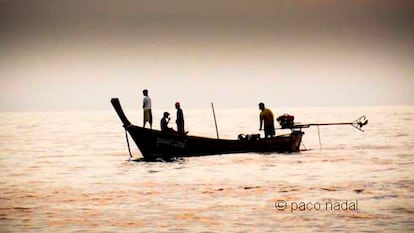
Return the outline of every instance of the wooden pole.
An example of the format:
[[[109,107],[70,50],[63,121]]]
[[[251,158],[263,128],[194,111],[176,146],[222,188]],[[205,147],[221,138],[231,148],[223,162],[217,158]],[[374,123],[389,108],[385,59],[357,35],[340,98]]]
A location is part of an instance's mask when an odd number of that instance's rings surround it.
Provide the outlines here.
[[[320,133],[320,129],[318,124],[317,129],[318,127],[318,133],[319,141],[320,151],[322,149],[321,138]]]
[[[216,118],[214,106],[212,101],[211,105],[212,107],[213,114],[215,125],[217,137],[217,139],[219,139],[219,135],[217,123]]]

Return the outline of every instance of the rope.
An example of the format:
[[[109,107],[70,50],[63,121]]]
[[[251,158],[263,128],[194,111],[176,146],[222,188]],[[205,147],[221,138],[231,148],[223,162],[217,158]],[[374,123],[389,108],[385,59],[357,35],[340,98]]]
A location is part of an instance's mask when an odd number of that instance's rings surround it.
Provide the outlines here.
[[[129,161],[133,158],[130,148],[130,146],[128,136],[127,130],[125,128],[125,133],[127,145],[129,153],[129,157],[130,155],[129,160]]]
[[[301,143],[304,148],[305,152],[307,149],[307,148],[304,143],[302,139]]]
[[[321,139],[320,134],[320,130],[319,126],[317,126],[318,130],[319,144],[321,150],[322,148]]]

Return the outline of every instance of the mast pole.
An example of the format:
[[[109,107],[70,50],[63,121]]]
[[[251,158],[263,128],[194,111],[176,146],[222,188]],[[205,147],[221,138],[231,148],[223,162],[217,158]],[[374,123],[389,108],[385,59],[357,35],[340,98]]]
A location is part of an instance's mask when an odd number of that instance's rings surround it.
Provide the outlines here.
[[[211,104],[211,105],[213,113],[214,120],[215,126],[216,131],[217,139],[219,139],[219,135],[217,123],[216,118],[214,106],[212,101]]]

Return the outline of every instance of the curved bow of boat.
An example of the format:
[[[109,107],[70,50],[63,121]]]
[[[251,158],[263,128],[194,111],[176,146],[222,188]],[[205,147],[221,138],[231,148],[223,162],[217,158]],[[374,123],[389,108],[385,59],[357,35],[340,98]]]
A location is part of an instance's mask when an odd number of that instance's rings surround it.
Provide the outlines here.
[[[120,103],[119,99],[117,98],[112,98],[111,101],[111,103],[119,117],[123,124],[123,128],[124,126],[125,128],[131,125],[130,121],[129,121],[124,112]]]

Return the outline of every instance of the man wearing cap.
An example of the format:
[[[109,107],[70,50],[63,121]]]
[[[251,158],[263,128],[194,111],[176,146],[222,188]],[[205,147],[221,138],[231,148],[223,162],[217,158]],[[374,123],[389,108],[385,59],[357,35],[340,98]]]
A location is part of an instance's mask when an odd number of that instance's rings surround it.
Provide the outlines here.
[[[274,118],[273,114],[271,110],[266,108],[265,107],[264,103],[259,103],[259,109],[261,110],[260,117],[260,129],[258,130],[262,130],[262,126],[264,125],[264,128],[265,138],[269,137],[273,137],[275,134],[274,122]]]
[[[180,134],[185,134],[184,127],[184,119],[183,112],[180,106],[180,103],[176,101],[175,106],[177,110],[176,125],[177,123],[177,132]]]

